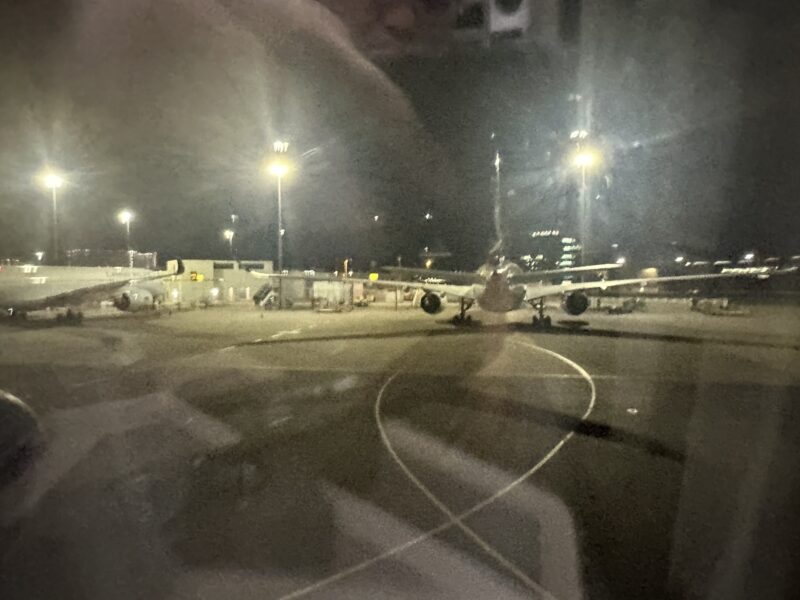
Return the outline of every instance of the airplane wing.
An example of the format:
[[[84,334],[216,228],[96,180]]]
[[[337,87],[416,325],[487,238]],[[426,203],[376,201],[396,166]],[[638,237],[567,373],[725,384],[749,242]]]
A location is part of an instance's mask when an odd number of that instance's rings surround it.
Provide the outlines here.
[[[131,279],[116,280],[79,288],[65,292],[45,297],[13,303],[13,308],[18,311],[29,311],[61,306],[69,304],[78,305],[99,297],[110,294],[121,288],[141,282],[161,279],[182,274],[185,269],[182,260],[178,259],[176,271],[171,272],[154,274],[154,275],[131,280]]]
[[[292,280],[315,281],[346,281],[343,278],[335,276],[332,274],[310,275],[295,275],[276,273],[266,273],[253,270],[248,272],[255,277],[261,279],[279,279]]]
[[[271,274],[255,271],[249,272],[256,277],[263,279],[279,279],[352,283],[360,283],[372,285],[378,287],[404,289],[408,288],[434,292],[460,298],[475,299],[474,285],[459,285],[432,283],[417,281],[375,280],[359,278],[343,278],[322,275],[310,276]],[[426,274],[431,272],[425,269]]]
[[[405,288],[422,290],[428,292],[433,292],[450,296],[474,300],[476,296],[475,288],[481,286],[467,285],[460,285],[433,283],[414,281],[376,280],[349,278],[341,281],[355,282],[373,285],[377,287],[394,288],[406,289]]]
[[[455,285],[467,285],[485,283],[485,277],[475,272],[434,270],[421,268],[412,268],[387,266],[380,269],[388,273],[396,274],[407,279],[413,278],[430,279],[441,279],[449,282]]]
[[[546,270],[522,273],[511,276],[511,284],[521,284],[534,282],[556,276],[580,273],[602,272],[621,268],[622,265],[615,263],[607,263],[603,264],[588,265],[561,269]]]
[[[744,275],[740,273],[722,273],[718,274],[712,274],[690,275],[612,280],[578,283],[569,283],[545,285],[526,285],[526,298],[540,298],[578,291],[597,289],[601,290],[616,287],[688,281],[699,281],[737,277],[753,277],[752,274]]]

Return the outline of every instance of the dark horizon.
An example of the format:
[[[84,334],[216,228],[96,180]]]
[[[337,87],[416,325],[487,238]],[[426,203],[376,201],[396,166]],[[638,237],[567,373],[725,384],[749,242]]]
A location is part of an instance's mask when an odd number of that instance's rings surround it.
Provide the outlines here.
[[[350,255],[361,263],[415,261],[424,246],[453,253],[453,267],[469,268],[485,257],[493,241],[491,159],[496,148],[503,157],[503,190],[512,234],[573,222],[577,180],[564,167],[570,130],[584,126],[568,96],[578,90],[591,95],[591,139],[604,153],[603,168],[592,175],[596,199],[592,242],[599,250],[616,241],[641,260],[674,241],[715,258],[750,249],[777,255],[797,254],[799,179],[793,175],[793,159],[800,151],[793,127],[800,86],[790,73],[799,42],[790,29],[795,9],[771,5],[768,13],[741,2],[650,3],[643,7],[621,0],[601,8],[586,8],[581,36],[559,57],[532,43],[499,43],[490,48],[457,46],[440,55],[402,52],[368,61],[344,3],[337,8],[344,22],[309,1],[290,8],[233,3],[194,3],[192,12],[179,5],[143,1],[106,7],[67,1],[7,4],[2,8],[3,80],[9,82],[0,98],[0,125],[8,136],[0,149],[1,256],[25,256],[48,246],[49,195],[35,184],[35,175],[46,163],[59,167],[70,181],[60,193],[63,247],[120,248],[126,243],[115,213],[126,207],[137,213],[131,235],[136,247],[169,256],[227,257],[229,248],[221,233],[238,214],[236,241],[239,257],[273,258],[276,232],[274,182],[258,173],[274,138],[290,138],[298,169],[285,181],[287,266],[325,268]]]

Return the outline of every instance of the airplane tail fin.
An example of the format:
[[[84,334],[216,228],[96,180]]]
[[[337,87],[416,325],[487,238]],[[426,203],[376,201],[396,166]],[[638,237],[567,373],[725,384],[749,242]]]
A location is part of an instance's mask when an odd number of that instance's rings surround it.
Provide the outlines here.
[[[504,213],[504,206],[500,197],[497,194],[494,200],[493,215],[495,234],[496,241],[489,251],[489,256],[504,256],[508,250],[506,242],[506,235]]]

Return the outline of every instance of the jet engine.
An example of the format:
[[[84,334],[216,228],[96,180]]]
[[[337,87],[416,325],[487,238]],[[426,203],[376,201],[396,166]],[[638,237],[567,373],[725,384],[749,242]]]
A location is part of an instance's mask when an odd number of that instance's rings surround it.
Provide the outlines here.
[[[576,316],[582,314],[588,309],[590,302],[589,298],[583,293],[578,291],[567,294],[565,294],[562,300],[562,307],[564,311],[571,315]]]
[[[426,292],[420,300],[420,306],[427,314],[436,314],[441,312],[444,308],[441,296],[432,292]]]
[[[115,296],[113,300],[115,307],[120,310],[134,312],[146,309],[152,309],[154,306],[154,299],[152,293],[142,288],[130,288]]]

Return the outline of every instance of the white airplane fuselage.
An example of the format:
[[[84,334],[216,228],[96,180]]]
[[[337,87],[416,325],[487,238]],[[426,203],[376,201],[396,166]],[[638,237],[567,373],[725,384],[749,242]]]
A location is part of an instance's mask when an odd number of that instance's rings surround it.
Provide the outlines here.
[[[511,286],[508,281],[505,275],[496,271],[489,276],[485,285],[481,291],[475,295],[478,305],[484,310],[488,312],[503,313],[522,308],[525,302],[525,286]]]
[[[3,265],[0,269],[0,309],[12,309],[17,306],[66,293],[81,288],[116,281],[122,284],[129,280],[131,275],[135,277],[153,273],[147,270],[118,267],[73,267],[30,265]],[[140,292],[154,296],[163,294],[163,283],[159,281],[150,281],[137,284],[136,294]]]

